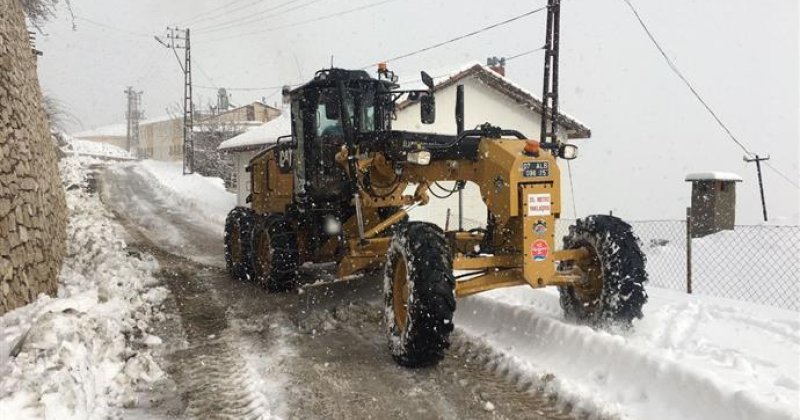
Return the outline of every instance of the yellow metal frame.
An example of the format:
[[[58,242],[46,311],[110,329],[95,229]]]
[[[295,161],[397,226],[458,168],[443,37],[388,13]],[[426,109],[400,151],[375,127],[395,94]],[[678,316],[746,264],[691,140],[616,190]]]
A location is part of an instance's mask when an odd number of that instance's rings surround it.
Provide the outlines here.
[[[477,160],[439,160],[423,166],[405,162],[399,180],[394,166],[382,153],[360,154],[357,167],[360,177],[369,172],[377,198],[362,192],[361,205],[365,231],[361,238],[355,216],[344,222],[343,229],[344,243],[334,237],[312,254],[304,251],[300,255],[306,261],[328,261],[338,259],[338,277],[345,278],[384,263],[391,239],[383,233],[409,215],[402,209],[382,221],[377,212],[381,208],[428,204],[428,187],[435,181],[471,181],[479,186],[482,198],[494,217],[495,233],[491,245],[495,255],[469,256],[453,253],[453,270],[475,271],[475,276],[456,282],[456,296],[466,296],[494,289],[527,284],[536,288],[554,285],[560,286],[582,284],[586,277],[579,266],[590,256],[587,249],[556,250],[555,224],[560,215],[560,172],[555,158],[544,149],[540,155],[532,156],[523,153],[525,140],[487,139],[480,142]],[[294,181],[291,174],[280,173],[274,153],[269,152],[253,160],[253,209],[260,213],[282,213],[293,199]],[[455,250],[465,250],[485,240],[483,235],[464,232],[446,232]],[[535,176],[522,172],[526,162],[537,162],[548,165],[549,172]],[[335,160],[347,170],[347,150],[342,148]],[[558,271],[559,262],[573,261],[568,271]],[[413,184],[417,187],[413,194],[405,194],[406,187]],[[377,185],[393,185],[390,190]],[[346,247],[341,258],[342,247]]]

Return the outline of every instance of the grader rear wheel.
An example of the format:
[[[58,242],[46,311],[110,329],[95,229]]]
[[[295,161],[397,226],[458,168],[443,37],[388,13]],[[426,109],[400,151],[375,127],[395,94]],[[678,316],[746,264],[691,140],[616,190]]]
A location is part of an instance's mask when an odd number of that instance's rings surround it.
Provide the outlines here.
[[[453,329],[452,319],[455,308],[455,280],[452,273],[452,259],[442,231],[434,225],[420,222],[410,222],[399,227],[394,236],[387,257],[384,288],[385,296],[385,317],[390,350],[397,364],[408,367],[423,367],[437,364],[444,356],[444,352],[449,346],[449,336]]]
[[[236,207],[227,215],[225,226],[225,256],[227,269],[233,278],[240,280],[250,280],[252,277],[252,265],[249,258],[250,246],[250,237],[252,232],[253,222],[255,217],[254,213],[251,209],[240,207]]]
[[[629,328],[633,320],[643,316],[642,309],[648,298],[644,285],[648,278],[645,268],[646,259],[629,225],[620,219],[611,216],[597,215],[578,220],[576,225],[570,227],[569,233],[564,239],[564,249],[586,248],[589,252],[589,257],[576,262],[584,277],[582,285],[559,287],[560,301],[567,318],[597,326],[614,324]]]

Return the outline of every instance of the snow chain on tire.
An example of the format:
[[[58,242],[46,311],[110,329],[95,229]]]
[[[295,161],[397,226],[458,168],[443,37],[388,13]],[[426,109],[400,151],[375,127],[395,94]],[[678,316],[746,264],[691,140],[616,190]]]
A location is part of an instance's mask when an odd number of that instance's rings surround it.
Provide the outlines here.
[[[455,281],[452,271],[452,259],[442,230],[435,225],[419,222],[410,222],[399,226],[393,237],[387,256],[384,284],[385,308],[385,320],[391,353],[398,364],[408,367],[423,367],[437,364],[444,356],[444,352],[449,346],[449,336],[453,329],[453,315],[456,308],[455,293]],[[402,293],[407,293],[407,299],[398,298],[400,302],[405,302],[405,323],[397,319],[395,312],[398,269],[407,287]]]
[[[597,215],[577,220],[577,224],[570,227],[568,235],[564,237],[564,249],[587,247],[597,263],[602,280],[602,289],[593,298],[582,300],[575,286],[559,287],[561,305],[567,318],[597,326],[604,326],[614,324],[624,327],[630,327],[633,320],[643,316],[642,309],[648,298],[644,285],[648,278],[645,268],[646,258],[640,248],[640,242],[634,234],[630,225],[613,216]]]
[[[280,214],[275,214],[264,217],[258,217],[254,229],[252,237],[252,264],[254,268],[254,279],[270,292],[280,292],[292,290],[296,287],[296,283],[299,254],[296,234],[288,220]],[[269,252],[266,257],[263,252]]]
[[[239,280],[248,281],[253,278],[253,270],[250,256],[250,249],[252,230],[255,217],[255,213],[251,209],[243,207],[237,207],[230,211],[226,219],[225,228],[225,257],[228,270],[232,277]]]

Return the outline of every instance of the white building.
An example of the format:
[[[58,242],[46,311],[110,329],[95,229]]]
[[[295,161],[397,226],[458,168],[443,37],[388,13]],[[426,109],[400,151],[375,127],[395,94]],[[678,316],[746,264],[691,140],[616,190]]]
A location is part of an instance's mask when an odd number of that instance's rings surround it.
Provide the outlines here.
[[[442,75],[434,75],[437,115],[435,124],[425,125],[420,122],[420,102],[405,101],[398,104],[397,119],[393,124],[393,129],[420,132],[432,132],[442,134],[456,134],[456,125],[454,115],[457,85],[463,84],[465,93],[465,128],[470,129],[487,122],[500,127],[519,131],[529,138],[538,139],[540,132],[542,101],[537,97],[503,75],[504,67],[490,67],[474,62],[453,71],[446,72]],[[591,132],[588,127],[562,112],[560,118],[561,124],[559,134],[560,140],[590,138]],[[403,89],[424,89],[422,83],[403,84]]]

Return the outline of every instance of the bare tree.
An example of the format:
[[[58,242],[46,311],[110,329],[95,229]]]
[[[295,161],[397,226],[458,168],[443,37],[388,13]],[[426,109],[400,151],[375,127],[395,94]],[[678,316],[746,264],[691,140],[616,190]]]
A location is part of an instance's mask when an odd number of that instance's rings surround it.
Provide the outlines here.
[[[224,141],[243,133],[246,129],[244,124],[235,122],[224,122],[212,117],[203,120],[195,126],[193,136],[195,155],[195,171],[205,176],[221,177],[227,186],[231,186],[233,175],[233,162],[228,154],[218,151],[217,147]]]
[[[19,0],[30,22],[35,28],[41,32],[41,25],[52,17],[54,16],[60,0]],[[63,1],[72,16],[71,0],[63,0]]]

